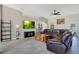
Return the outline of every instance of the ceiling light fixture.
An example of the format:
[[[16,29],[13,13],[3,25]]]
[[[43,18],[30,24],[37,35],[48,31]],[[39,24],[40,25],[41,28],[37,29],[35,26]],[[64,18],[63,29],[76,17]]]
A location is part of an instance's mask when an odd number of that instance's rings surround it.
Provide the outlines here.
[[[59,12],[55,10],[52,11],[54,12],[50,12],[51,15],[49,16],[54,15],[61,15],[60,12]]]

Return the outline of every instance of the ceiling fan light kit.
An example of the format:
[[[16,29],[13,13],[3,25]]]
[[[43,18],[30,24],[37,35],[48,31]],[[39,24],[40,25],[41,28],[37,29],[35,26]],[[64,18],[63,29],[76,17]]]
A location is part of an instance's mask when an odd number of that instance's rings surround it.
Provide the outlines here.
[[[58,13],[55,9],[52,13],[51,11],[51,15],[61,15],[59,11]]]

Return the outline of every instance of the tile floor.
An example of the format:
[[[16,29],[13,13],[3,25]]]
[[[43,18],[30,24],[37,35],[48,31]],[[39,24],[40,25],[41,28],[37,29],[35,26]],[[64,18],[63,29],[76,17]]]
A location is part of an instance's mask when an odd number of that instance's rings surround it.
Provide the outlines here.
[[[15,40],[4,42],[1,43],[2,48],[1,46],[0,49],[1,47],[0,52],[0,53],[7,54],[52,54],[50,53],[54,54],[46,49],[46,44],[43,42],[38,41],[33,38],[29,38],[27,39],[23,39]]]
[[[54,54],[54,53],[47,50],[46,48],[46,44],[43,42],[38,41],[34,40],[36,38],[31,37],[33,38],[29,38],[16,40],[7,41],[0,43],[0,53],[3,54]],[[79,38],[77,37],[73,37],[72,41],[73,40],[72,46],[68,52],[68,54],[78,54],[79,52]]]

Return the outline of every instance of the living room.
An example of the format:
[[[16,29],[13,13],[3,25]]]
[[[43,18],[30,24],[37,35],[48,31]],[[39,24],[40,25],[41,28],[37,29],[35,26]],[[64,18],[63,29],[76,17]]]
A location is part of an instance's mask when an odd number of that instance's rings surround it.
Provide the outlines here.
[[[56,49],[58,48],[55,48],[55,45],[53,49],[52,48],[48,48],[47,50],[47,46],[50,46],[48,45],[46,46],[46,43],[49,44],[51,40],[47,41],[47,40],[52,37],[50,36],[54,34],[50,34],[56,32],[58,33],[63,31],[66,32],[64,31],[69,31],[69,34],[72,34],[72,36],[76,36],[78,39],[79,35],[79,30],[78,32],[79,26],[78,27],[79,23],[78,25],[79,14],[78,9],[79,11],[79,5],[71,5],[73,4],[69,5],[63,4],[62,5],[56,4],[17,4],[19,5],[15,4],[3,4],[5,5],[0,5],[0,15],[1,21],[0,25],[1,24],[4,22],[8,22],[10,23],[9,25],[11,25],[10,30],[10,35],[4,35],[5,36],[6,36],[5,38],[4,36],[5,40],[4,40],[2,36],[3,36],[3,35],[0,35],[1,37],[1,41],[0,52],[5,54],[5,53],[9,54],[9,53],[13,54],[14,52],[14,54],[18,53],[23,54],[23,53],[28,54],[28,53],[33,54],[31,53],[36,54],[41,54],[46,53],[44,54],[48,54],[52,53],[51,54],[55,53],[59,54],[64,53],[64,54],[69,53],[79,53],[78,50],[77,52],[71,51],[73,52],[68,52],[68,50],[70,50],[71,46],[68,43],[68,48],[70,48],[67,50],[65,45],[63,48],[59,48],[62,47],[62,46],[59,47],[58,45],[59,50]],[[1,28],[1,34],[2,34],[3,28],[2,30],[2,25],[0,26]],[[8,37],[7,36],[10,36],[10,40],[6,38]],[[6,24],[5,24],[6,28],[8,25]],[[60,50],[62,49],[63,52],[59,51]],[[68,41],[70,40],[71,42],[71,39],[68,39]],[[71,9],[72,7],[73,9],[73,10]],[[46,30],[46,32],[43,31]],[[50,35],[47,35],[48,33]],[[60,38],[58,37],[57,37],[58,39]],[[29,46],[30,48],[30,49],[28,48]],[[52,51],[49,50],[52,49]],[[53,35],[56,36],[58,35]],[[74,44],[76,45],[75,42]],[[51,45],[53,46],[52,43]],[[44,35],[45,33],[46,35]],[[56,43],[55,41],[54,43]],[[36,49],[37,47],[37,51]],[[19,52],[18,50],[19,48]],[[75,49],[77,50],[79,49]],[[66,49],[67,51],[65,51]],[[52,31],[54,32],[51,32]],[[56,50],[53,50],[54,49]]]

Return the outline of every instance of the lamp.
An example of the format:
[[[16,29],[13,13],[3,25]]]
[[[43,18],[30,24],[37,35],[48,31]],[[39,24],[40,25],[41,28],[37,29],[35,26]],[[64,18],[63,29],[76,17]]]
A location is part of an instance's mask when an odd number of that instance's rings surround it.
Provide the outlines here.
[[[19,25],[16,25],[16,28],[19,29]]]

